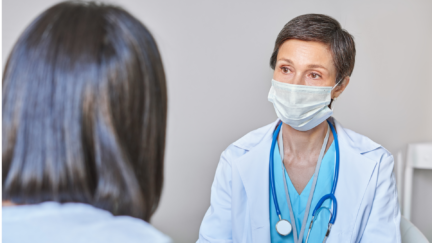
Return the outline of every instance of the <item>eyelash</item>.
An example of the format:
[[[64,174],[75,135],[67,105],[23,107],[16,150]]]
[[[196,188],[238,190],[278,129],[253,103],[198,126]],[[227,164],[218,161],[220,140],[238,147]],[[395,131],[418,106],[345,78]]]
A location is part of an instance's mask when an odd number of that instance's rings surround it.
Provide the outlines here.
[[[291,72],[291,71],[288,67],[282,66],[280,68],[283,73]],[[314,75],[318,76],[314,78],[323,78],[322,77],[320,74],[312,72],[310,75]],[[311,77],[313,78],[315,77]]]

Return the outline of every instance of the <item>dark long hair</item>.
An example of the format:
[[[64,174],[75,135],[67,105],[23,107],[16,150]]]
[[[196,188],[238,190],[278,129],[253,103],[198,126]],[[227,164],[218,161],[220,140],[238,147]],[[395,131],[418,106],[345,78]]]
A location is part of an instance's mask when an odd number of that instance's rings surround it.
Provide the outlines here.
[[[17,41],[8,59],[3,75],[3,111],[2,164],[3,200],[9,200],[17,204],[34,204],[47,201],[87,203],[109,211],[116,215],[128,215],[149,221],[158,205],[162,189],[167,107],[167,96],[164,70],[156,42],[145,26],[127,12],[118,7],[90,2],[64,2],[47,9],[31,23]]]

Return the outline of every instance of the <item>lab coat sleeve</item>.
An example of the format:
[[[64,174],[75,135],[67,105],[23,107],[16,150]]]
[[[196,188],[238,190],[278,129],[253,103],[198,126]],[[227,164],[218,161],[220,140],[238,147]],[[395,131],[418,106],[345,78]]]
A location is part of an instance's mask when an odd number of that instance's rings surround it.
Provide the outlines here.
[[[400,211],[397,194],[395,179],[393,172],[394,162],[393,156],[390,153],[386,152],[378,165],[378,174],[377,176],[375,194],[370,215],[360,242],[369,243],[367,242],[394,243],[401,243],[400,228]]]
[[[233,159],[232,154],[236,152],[232,145],[222,153],[211,189],[211,204],[205,215],[200,227],[198,243],[232,243],[231,206],[232,178],[231,160]]]

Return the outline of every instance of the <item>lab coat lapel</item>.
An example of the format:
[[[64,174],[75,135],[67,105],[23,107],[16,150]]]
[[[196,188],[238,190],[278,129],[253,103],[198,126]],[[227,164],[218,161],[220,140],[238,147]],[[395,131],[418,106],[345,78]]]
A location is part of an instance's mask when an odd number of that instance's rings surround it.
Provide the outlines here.
[[[238,170],[246,192],[250,218],[251,218],[252,236],[253,242],[262,243],[270,243],[270,232],[269,209],[269,158],[273,132],[277,123],[274,124],[265,134],[261,141],[246,154],[233,164]]]
[[[329,243],[336,242],[350,242],[355,222],[360,212],[360,207],[362,199],[368,185],[377,163],[369,159],[361,154],[361,150],[358,146],[363,141],[354,141],[343,127],[337,122],[335,122],[339,141],[340,153],[340,166],[338,183],[335,194],[338,204],[338,211],[336,220],[328,240]]]

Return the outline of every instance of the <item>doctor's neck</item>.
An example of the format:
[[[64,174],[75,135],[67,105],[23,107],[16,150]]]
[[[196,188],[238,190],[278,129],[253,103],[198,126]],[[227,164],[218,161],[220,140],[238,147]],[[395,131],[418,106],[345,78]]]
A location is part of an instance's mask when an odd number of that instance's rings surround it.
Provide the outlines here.
[[[323,122],[314,128],[310,130],[306,131],[299,131],[284,123],[282,133],[283,131],[284,153],[288,152],[295,155],[300,155],[315,152],[320,149],[323,143],[328,127],[327,121],[323,121]],[[327,150],[330,146],[333,140],[333,135],[330,131],[329,140],[326,149]]]

